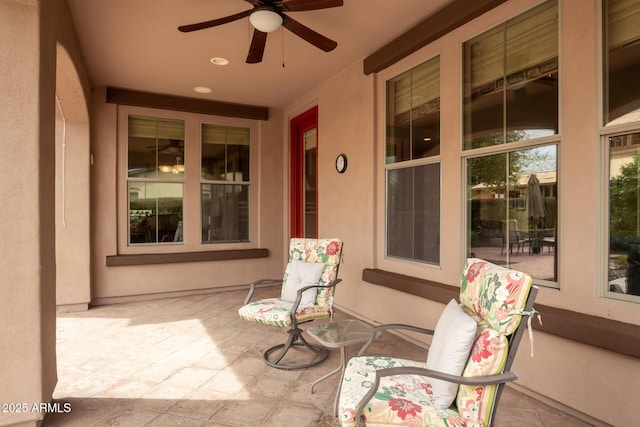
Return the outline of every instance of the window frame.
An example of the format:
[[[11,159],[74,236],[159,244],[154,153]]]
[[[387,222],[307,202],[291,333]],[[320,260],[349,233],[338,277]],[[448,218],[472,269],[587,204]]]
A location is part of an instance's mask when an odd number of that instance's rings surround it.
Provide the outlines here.
[[[467,69],[465,54],[465,44],[477,39],[482,36],[500,28],[504,28],[510,22],[518,20],[524,15],[530,12],[553,0],[543,0],[504,19],[465,38],[460,41],[460,54],[459,58],[460,74],[460,123],[461,135],[460,148],[464,156],[466,152],[470,151],[479,150],[495,146],[511,145],[528,142],[532,145],[537,144],[534,142],[544,138],[560,138],[562,124],[560,115],[561,105],[562,78],[561,59],[562,54],[561,47],[562,26],[561,26],[563,10],[561,0],[555,0],[558,18],[557,23],[557,55],[556,59],[557,87],[557,115],[556,120],[558,129],[556,133],[527,139],[521,139],[511,142],[504,140],[500,143],[486,146],[474,147],[467,147],[466,144],[474,140],[467,141],[467,135],[465,132],[467,125],[467,106],[465,102],[465,89],[467,85],[465,78],[465,73]],[[505,101],[502,106],[503,112],[503,134],[506,134],[504,125],[507,118],[506,103]],[[501,89],[496,89],[506,92],[507,88],[503,85]],[[542,62],[546,63],[551,60],[548,59]],[[509,76],[502,76],[505,79]]]
[[[599,97],[600,101],[598,105],[599,131],[599,138],[600,170],[602,171],[600,192],[602,196],[601,203],[601,227],[602,242],[599,246],[601,252],[599,257],[601,261],[601,272],[596,291],[597,296],[606,300],[640,304],[640,296],[620,293],[610,291],[609,274],[610,234],[610,162],[611,164],[609,138],[613,136],[635,133],[640,133],[640,120],[619,123],[611,122],[607,123],[607,118],[605,112],[607,108],[608,96],[605,86],[606,79],[605,72],[605,67],[608,63],[605,57],[605,51],[607,47],[605,43],[605,23],[606,15],[605,0],[599,0],[598,5],[598,45],[596,63],[599,67],[598,74]]]
[[[623,135],[631,133],[640,133],[640,122],[622,124],[621,125],[608,127],[603,127],[600,132],[600,137],[602,165],[603,174],[602,185],[603,202],[601,204],[602,208],[603,228],[603,239],[601,259],[602,259],[603,271],[601,278],[601,284],[598,288],[598,295],[608,299],[628,302],[640,304],[640,296],[636,295],[614,292],[610,290],[609,276],[609,258],[611,246],[610,243],[610,205],[611,201],[610,188],[610,161],[611,163],[609,138],[613,136]]]
[[[201,114],[134,106],[117,105],[117,121],[116,190],[114,204],[116,208],[117,254],[160,254],[257,248],[259,227],[253,225],[258,219],[258,206],[259,202],[258,187],[259,163],[257,145],[258,124],[255,120]],[[128,217],[128,167],[127,162],[128,132],[127,127],[129,114],[157,118],[183,120],[185,124],[184,157],[185,172],[183,181],[183,241],[174,243],[130,245],[128,239],[129,222]],[[227,126],[248,128],[250,133],[249,156],[250,167],[249,194],[249,239],[245,242],[202,243],[202,219],[201,186],[201,162],[202,154],[201,131],[203,124],[212,124]]]
[[[389,253],[389,241],[388,237],[389,229],[389,211],[388,207],[389,197],[389,186],[388,179],[390,170],[413,169],[423,166],[434,165],[439,165],[438,176],[439,197],[440,201],[438,208],[438,235],[441,236],[442,232],[442,175],[442,166],[441,155],[436,156],[405,161],[385,165],[384,172],[385,199],[384,224],[384,257],[389,260],[402,261],[436,267],[440,267],[442,259],[442,251],[441,238],[439,238],[438,249],[438,262],[432,262],[413,258],[409,258],[391,255]]]
[[[439,164],[439,196],[440,202],[438,208],[438,235],[442,236],[442,178],[443,174],[442,155],[442,54],[438,51],[415,64],[383,79],[381,83],[384,89],[381,93],[384,107],[380,109],[382,114],[382,125],[385,129],[387,125],[389,103],[387,87],[389,82],[396,79],[403,74],[417,68],[430,61],[438,58],[439,114],[439,140],[440,146],[437,155],[422,157],[406,160],[401,160],[393,162],[387,162],[387,132],[382,133],[383,137],[380,142],[381,160],[383,175],[382,181],[384,190],[383,205],[384,212],[383,219],[382,258],[386,261],[408,263],[418,266],[425,266],[435,268],[441,268],[443,250],[440,238],[438,244],[438,263],[418,259],[395,256],[389,254],[389,211],[388,207],[389,199],[389,187],[388,183],[389,171],[393,170],[415,168],[422,166],[435,164]]]
[[[556,180],[557,192],[556,201],[557,205],[556,232],[556,251],[554,256],[557,257],[556,281],[551,281],[537,278],[533,278],[535,284],[553,289],[560,289],[561,265],[561,252],[557,250],[561,243],[560,234],[560,216],[562,200],[561,195],[560,171],[561,145],[561,133],[530,140],[524,140],[511,143],[466,150],[461,152],[462,168],[462,178],[461,182],[463,199],[462,210],[462,218],[464,230],[464,245],[462,249],[465,259],[467,256],[467,252],[470,247],[469,221],[470,217],[468,198],[466,196],[468,193],[468,160],[473,159],[544,147],[556,145]]]
[[[231,126],[227,124],[224,125],[210,122],[201,122],[200,141],[200,184],[200,205],[201,209],[200,226],[204,231],[204,212],[202,208],[203,200],[204,186],[210,186],[212,190],[217,186],[239,186],[246,187],[248,203],[251,204],[251,178],[253,174],[249,165],[249,178],[238,180],[229,180],[207,178],[202,174],[203,164],[203,152],[204,144],[202,136],[205,134],[205,127],[210,126],[220,126],[230,128],[246,129],[249,133],[249,142],[248,147],[249,149],[248,158],[250,166],[252,161],[251,148],[252,129],[246,126]],[[205,241],[202,233],[200,243],[203,245],[208,245],[211,249],[223,244],[244,243],[249,243],[251,240],[251,218],[249,214],[247,228],[247,233],[246,240],[217,240]],[[228,150],[230,145],[239,145],[224,141],[225,150],[225,157],[224,161],[225,165],[229,162]]]
[[[509,142],[505,141],[499,144],[466,148],[465,119],[465,73],[466,69],[465,58],[465,44],[526,14],[550,0],[545,0],[520,11],[515,14],[460,41],[459,63],[460,67],[460,139],[459,143],[461,166],[461,222],[463,228],[461,254],[462,258],[466,259],[471,237],[469,232],[470,208],[467,195],[468,189],[468,161],[471,159],[502,154],[548,146],[556,145],[556,180],[557,192],[556,201],[557,205],[556,232],[556,252],[557,261],[556,281],[552,281],[534,278],[534,283],[538,285],[553,289],[560,289],[561,267],[561,252],[557,250],[561,243],[560,234],[560,216],[562,201],[562,194],[560,178],[562,143],[562,121],[560,116],[561,112],[562,86],[562,51],[561,46],[563,9],[560,0],[556,4],[558,17],[557,30],[558,40],[557,59],[558,86],[557,93],[557,133]],[[507,130],[503,128],[503,134]]]

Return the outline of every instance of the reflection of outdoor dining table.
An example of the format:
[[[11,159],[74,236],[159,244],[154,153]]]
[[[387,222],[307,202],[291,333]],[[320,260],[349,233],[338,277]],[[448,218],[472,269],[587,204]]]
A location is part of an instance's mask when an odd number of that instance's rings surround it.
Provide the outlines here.
[[[555,246],[555,228],[542,228],[538,229],[531,229],[528,231],[528,235],[530,250],[531,253],[535,254],[539,254],[542,250],[545,243],[549,245],[549,250],[551,250],[551,246]]]

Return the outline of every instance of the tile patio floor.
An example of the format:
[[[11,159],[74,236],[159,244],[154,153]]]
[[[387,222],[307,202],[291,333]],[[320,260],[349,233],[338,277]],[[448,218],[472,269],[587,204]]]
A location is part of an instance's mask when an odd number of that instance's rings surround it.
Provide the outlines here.
[[[58,382],[54,395],[55,401],[71,403],[70,413],[53,413],[46,416],[43,426],[182,426],[319,427],[340,425],[332,415],[334,392],[339,380],[337,374],[318,384],[313,395],[310,391],[311,383],[339,365],[339,350],[332,349],[327,360],[318,366],[306,370],[286,371],[270,368],[262,361],[262,350],[285,340],[285,330],[241,320],[236,312],[245,294],[241,291],[222,292],[101,306],[83,312],[58,314],[57,335]],[[506,387],[496,417],[495,426],[585,426],[590,425]],[[385,334],[368,352],[373,353],[384,349],[384,353],[407,358],[426,358],[425,351],[417,346],[390,334]],[[349,318],[345,314],[338,312],[336,319]],[[350,348],[350,354],[355,354],[359,348]]]

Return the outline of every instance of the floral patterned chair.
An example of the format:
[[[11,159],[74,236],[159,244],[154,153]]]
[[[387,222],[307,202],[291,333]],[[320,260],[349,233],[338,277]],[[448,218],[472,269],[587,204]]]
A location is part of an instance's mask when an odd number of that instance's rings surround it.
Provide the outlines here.
[[[521,338],[532,317],[539,314],[532,309],[537,292],[529,275],[495,265],[483,260],[472,258],[467,260],[461,279],[460,304],[453,300],[447,305],[433,330],[404,325],[381,325],[376,327],[372,339],[363,347],[358,356],[350,359],[342,381],[339,402],[339,417],[342,427],[363,426],[428,426],[432,427],[461,426],[485,427],[492,425],[492,418],[505,383],[518,379],[517,374],[510,371]],[[433,335],[426,362],[375,356],[362,356],[381,330],[400,328]],[[529,322],[521,321],[523,316],[528,317]]]
[[[342,249],[342,241],[336,238],[318,239],[309,239],[295,238],[290,240],[289,259],[283,279],[263,279],[252,283],[244,304],[239,310],[239,314],[242,319],[279,327],[290,327],[287,341],[267,349],[263,355],[265,362],[272,367],[286,370],[301,369],[317,365],[327,357],[327,351],[324,347],[309,344],[302,335],[299,324],[319,318],[331,317],[333,313],[333,299],[335,287],[341,280],[337,278]],[[263,299],[250,302],[255,290],[260,287],[277,285],[282,287],[280,297]],[[283,358],[293,346],[300,346],[310,351],[313,357],[310,362],[288,361]]]

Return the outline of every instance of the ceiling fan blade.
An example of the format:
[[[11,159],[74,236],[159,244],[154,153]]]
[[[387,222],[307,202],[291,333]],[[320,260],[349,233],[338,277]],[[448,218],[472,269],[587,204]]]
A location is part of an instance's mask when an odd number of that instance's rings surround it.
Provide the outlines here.
[[[282,13],[283,18],[283,26],[298,36],[320,49],[326,52],[331,51],[337,47],[337,42],[334,41],[320,34]]]
[[[294,12],[301,11],[305,11],[322,9],[343,6],[344,3],[343,0],[291,0],[287,1],[275,1],[274,4],[282,7],[286,11]]]
[[[267,37],[267,33],[254,29],[254,31],[248,55],[245,63],[258,63],[262,61],[264,51]]]
[[[236,14],[225,17],[193,24],[179,26],[178,30],[182,32],[190,32],[200,30],[217,26],[238,20],[245,17],[249,16],[252,10],[248,10]]]

